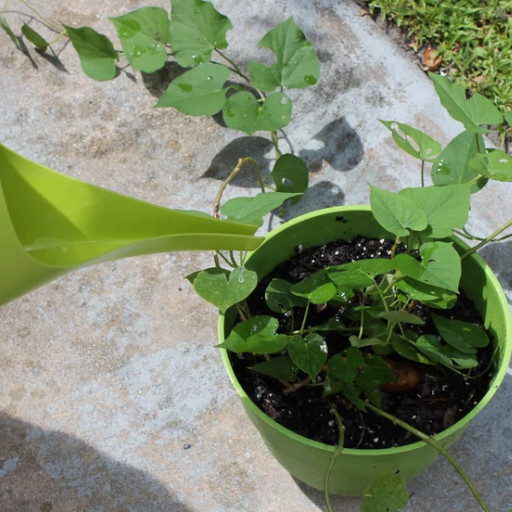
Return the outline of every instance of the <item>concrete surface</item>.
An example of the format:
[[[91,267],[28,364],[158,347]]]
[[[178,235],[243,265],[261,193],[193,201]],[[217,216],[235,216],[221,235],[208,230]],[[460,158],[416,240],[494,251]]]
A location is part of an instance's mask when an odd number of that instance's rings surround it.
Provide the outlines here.
[[[216,311],[194,295],[184,276],[211,263],[208,254],[190,253],[147,257],[86,269],[42,288],[0,310],[0,511],[5,512],[307,512],[325,510],[321,494],[297,484],[272,458],[242,410],[213,346],[216,342]],[[163,205],[209,211],[220,182],[241,156],[256,156],[266,171],[274,158],[270,144],[258,134],[252,140],[221,126],[212,117],[188,118],[175,111],[150,109],[176,70],[173,66],[152,77],[123,72],[113,82],[97,83],[82,74],[76,54],[69,45],[61,51],[62,70],[30,49],[30,61],[0,32],[0,141],[24,155],[74,177]],[[322,77],[318,87],[294,92],[294,117],[286,133],[296,152],[309,159],[312,185],[303,201],[286,213],[285,219],[324,206],[368,202],[367,181],[393,189],[419,184],[418,164],[397,150],[379,119],[394,119],[418,126],[445,143],[461,129],[440,106],[428,78],[372,24],[351,0],[267,0],[263,1],[221,0],[215,3],[234,20],[229,54],[244,64],[250,59],[271,57],[254,45],[273,24],[293,15],[317,49],[322,61]],[[452,451],[484,493],[493,512],[512,507],[512,371],[495,398]],[[471,512],[479,510],[455,473],[441,460],[410,485],[411,501],[408,512]],[[76,26],[87,24],[113,36],[108,18],[143,5],[167,5],[166,1],[33,0],[33,4],[52,19]],[[509,187],[493,185],[474,198],[471,225],[478,233],[487,233],[512,214]],[[510,293],[512,243],[482,251]],[[226,197],[257,192],[253,178],[241,175]],[[358,511],[358,499],[334,498],[335,511]],[[275,226],[283,221],[275,216],[268,223]],[[11,9],[21,7],[11,0]]]

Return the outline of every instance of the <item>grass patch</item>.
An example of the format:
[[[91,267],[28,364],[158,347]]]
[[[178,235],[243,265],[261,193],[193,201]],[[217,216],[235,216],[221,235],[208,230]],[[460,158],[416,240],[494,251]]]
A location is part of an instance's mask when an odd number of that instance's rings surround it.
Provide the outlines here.
[[[404,29],[411,45],[416,52],[429,46],[435,49],[436,57],[442,58],[441,69],[447,73],[454,81],[463,85],[472,92],[477,92],[491,99],[503,114],[512,109],[512,0],[367,0],[372,13],[379,9],[383,18],[392,21]]]

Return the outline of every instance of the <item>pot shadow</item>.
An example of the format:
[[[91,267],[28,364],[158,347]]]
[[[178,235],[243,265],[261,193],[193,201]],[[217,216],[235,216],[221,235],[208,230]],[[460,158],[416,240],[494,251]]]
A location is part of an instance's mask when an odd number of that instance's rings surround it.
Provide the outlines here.
[[[327,509],[323,492],[307,485],[292,476],[292,479],[302,492],[316,507],[323,512],[327,512]],[[359,511],[360,498],[356,497],[345,497],[331,494],[330,499],[333,510],[342,510],[345,512],[354,512]]]
[[[342,171],[349,171],[355,168],[362,160],[364,156],[364,147],[361,139],[357,132],[349,125],[344,116],[325,125],[306,145],[306,147],[299,152],[299,156],[305,161],[310,171],[315,173],[322,169],[324,162],[327,162],[333,170]]]
[[[254,159],[258,165],[262,176],[267,176],[270,172],[270,167],[273,161],[265,156],[272,150],[272,144],[271,140],[263,137],[255,136],[244,136],[233,140],[220,151],[212,160],[209,167],[200,178],[213,178],[221,181],[225,180],[237,164],[239,158],[250,157]],[[254,172],[240,172],[232,181],[233,185],[244,187],[258,187],[258,182]],[[249,168],[251,164],[246,164]]]
[[[478,253],[486,262],[496,275],[506,293],[509,304],[512,305],[512,267],[510,263],[512,260],[512,241],[507,242],[495,243],[484,246]]]
[[[165,486],[144,472],[114,460],[87,444],[62,432],[43,429],[0,412],[0,511],[7,512],[31,511],[46,512],[61,510],[77,512],[90,512],[94,510],[105,512],[127,511],[136,512],[158,512],[163,510],[171,512],[194,512],[169,493]]]
[[[141,72],[141,76],[145,87],[151,95],[159,99],[166,90],[171,82],[178,77],[186,72],[189,68],[182,68],[176,61],[167,61],[163,68],[153,73],[147,73]]]

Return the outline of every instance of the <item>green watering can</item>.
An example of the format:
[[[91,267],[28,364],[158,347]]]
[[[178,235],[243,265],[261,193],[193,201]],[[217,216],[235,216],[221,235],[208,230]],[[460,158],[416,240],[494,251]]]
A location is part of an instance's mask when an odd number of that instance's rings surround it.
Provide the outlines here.
[[[252,250],[259,246],[263,238],[253,236],[258,227],[213,218],[203,214],[169,209],[148,203],[76,180],[28,160],[0,144],[0,305],[12,300],[75,269],[95,264],[133,256],[164,252],[195,250]]]

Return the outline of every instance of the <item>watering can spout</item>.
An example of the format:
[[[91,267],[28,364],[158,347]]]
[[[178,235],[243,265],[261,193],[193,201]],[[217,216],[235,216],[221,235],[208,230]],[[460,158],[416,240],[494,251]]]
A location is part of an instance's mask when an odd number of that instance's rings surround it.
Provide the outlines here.
[[[252,250],[259,246],[263,239],[255,236],[256,226],[215,219],[205,214],[169,209],[145,202],[76,180],[31,161],[0,144],[0,305],[16,298],[75,269],[121,258],[163,252],[195,250]]]

